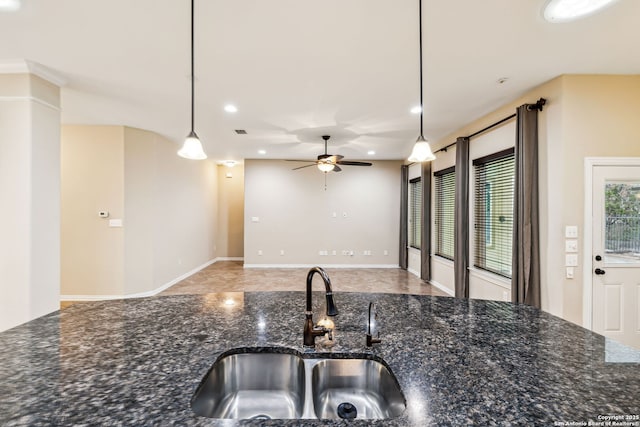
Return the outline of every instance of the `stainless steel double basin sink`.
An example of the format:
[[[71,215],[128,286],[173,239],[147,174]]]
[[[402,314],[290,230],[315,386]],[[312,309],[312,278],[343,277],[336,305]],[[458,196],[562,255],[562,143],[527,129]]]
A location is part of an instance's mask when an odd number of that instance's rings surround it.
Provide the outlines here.
[[[211,418],[240,419],[379,419],[398,417],[405,409],[406,401],[395,377],[383,362],[366,358],[311,358],[298,354],[258,350],[249,352],[245,349],[240,352],[228,352],[215,362],[196,391],[191,402],[192,410],[198,415]]]

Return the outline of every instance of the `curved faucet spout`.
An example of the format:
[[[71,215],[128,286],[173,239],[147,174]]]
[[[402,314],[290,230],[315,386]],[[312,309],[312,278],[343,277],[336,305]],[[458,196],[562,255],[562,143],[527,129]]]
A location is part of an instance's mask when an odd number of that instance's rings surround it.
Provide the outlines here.
[[[328,274],[320,267],[313,267],[308,272],[306,284],[306,304],[305,321],[303,339],[304,347],[315,347],[315,337],[329,333],[329,339],[332,339],[332,330],[324,327],[319,327],[313,323],[312,302],[312,285],[313,277],[316,273],[320,275],[325,283],[326,303],[326,312],[327,316],[336,316],[338,312],[335,305],[331,284]]]
[[[312,311],[312,282],[314,274],[318,273],[324,281],[326,296],[326,312],[327,316],[336,316],[338,313],[333,297],[332,287],[330,279],[325,270],[320,267],[314,267],[309,270],[306,281],[306,309],[307,313]]]

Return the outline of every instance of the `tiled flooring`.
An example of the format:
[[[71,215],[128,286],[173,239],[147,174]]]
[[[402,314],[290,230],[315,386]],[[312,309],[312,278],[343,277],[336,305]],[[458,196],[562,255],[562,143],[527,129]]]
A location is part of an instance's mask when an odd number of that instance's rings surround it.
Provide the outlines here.
[[[166,290],[158,295],[195,294],[203,294],[223,292],[280,291],[305,291],[308,268],[283,269],[279,268],[258,268],[244,269],[241,261],[224,261],[215,263]],[[325,270],[329,274],[334,292],[371,292],[417,294],[441,296],[448,295],[404,270],[398,269],[351,269],[337,268]],[[316,276],[314,278],[314,290],[318,291],[323,289],[321,279]],[[61,301],[61,309],[71,306],[74,301]]]
[[[164,291],[159,295],[184,294],[199,294],[217,292],[284,291],[305,291],[308,268],[293,269],[259,268],[244,269],[241,261],[225,261],[215,263]],[[331,280],[334,292],[370,292],[393,293],[420,294],[446,296],[443,292],[406,271],[399,269],[345,269],[341,268],[331,269],[326,269]],[[322,281],[316,276],[314,280],[314,290],[322,290]]]

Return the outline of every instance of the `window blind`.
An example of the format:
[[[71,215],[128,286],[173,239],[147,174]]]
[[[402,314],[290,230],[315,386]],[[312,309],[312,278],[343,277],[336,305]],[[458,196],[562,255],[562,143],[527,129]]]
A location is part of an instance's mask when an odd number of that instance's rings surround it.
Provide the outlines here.
[[[509,149],[473,161],[475,176],[474,199],[475,204],[474,221],[474,250],[474,266],[502,276],[510,278],[512,273],[512,248],[513,226],[514,189],[515,167],[513,149]]]
[[[414,248],[419,249],[421,248],[421,235],[422,223],[421,219],[422,207],[422,183],[420,178],[415,178],[410,180],[409,187],[410,194],[409,195],[409,201],[410,205],[409,210],[409,245]]]
[[[441,171],[434,173],[435,179],[435,254],[446,258],[452,260],[454,259],[454,238],[455,190],[455,168],[451,167]]]

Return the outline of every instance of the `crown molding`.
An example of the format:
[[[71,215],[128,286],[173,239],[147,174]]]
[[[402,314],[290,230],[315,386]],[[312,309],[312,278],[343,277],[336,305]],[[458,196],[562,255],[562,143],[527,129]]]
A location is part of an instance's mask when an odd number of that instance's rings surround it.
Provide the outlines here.
[[[68,82],[64,77],[51,69],[39,63],[23,59],[16,59],[12,60],[8,60],[0,61],[0,74],[33,74],[59,87],[65,86]]]

